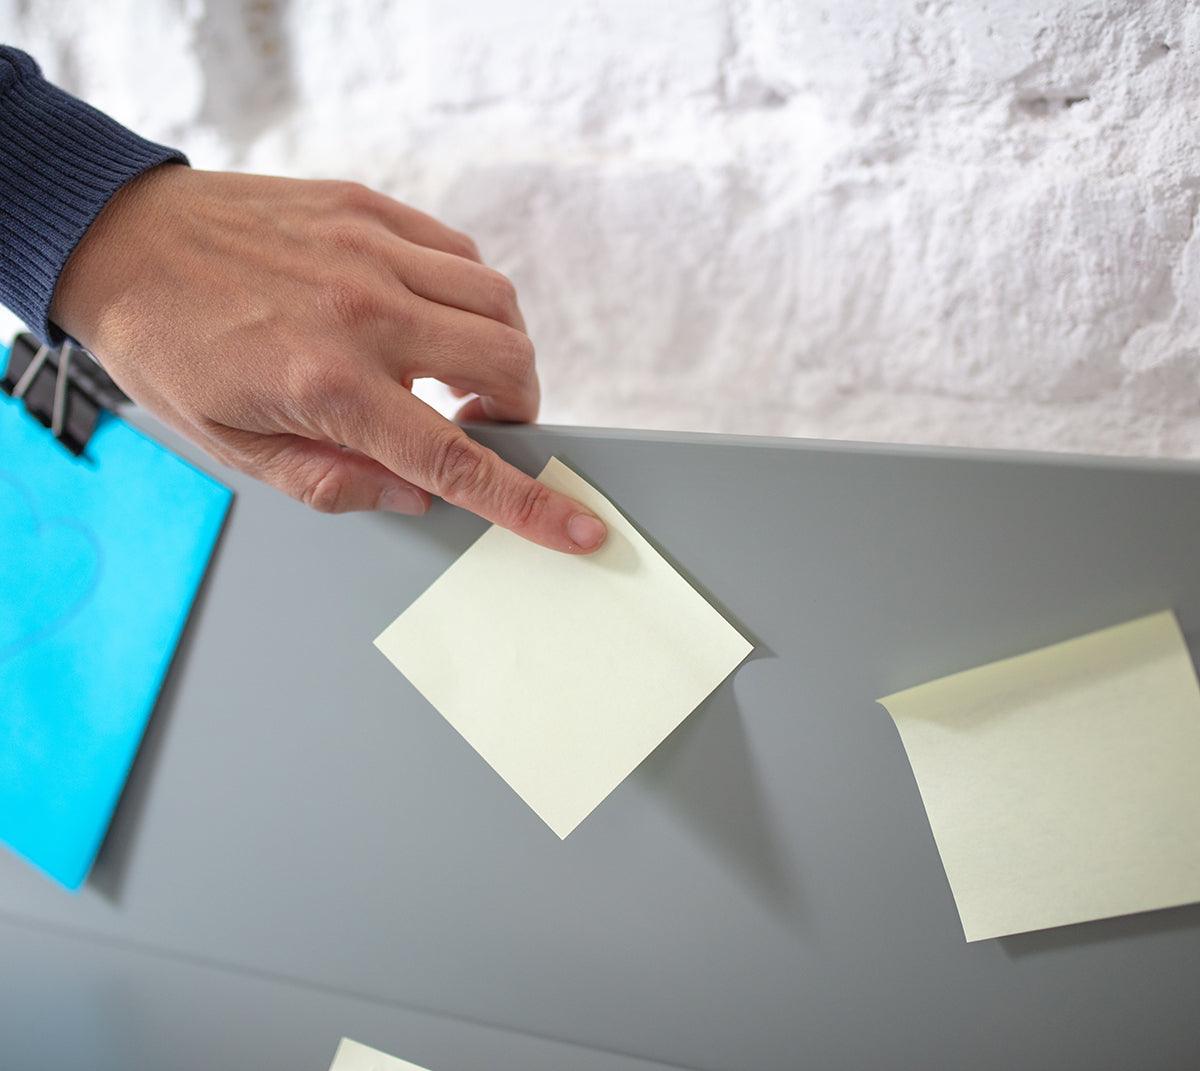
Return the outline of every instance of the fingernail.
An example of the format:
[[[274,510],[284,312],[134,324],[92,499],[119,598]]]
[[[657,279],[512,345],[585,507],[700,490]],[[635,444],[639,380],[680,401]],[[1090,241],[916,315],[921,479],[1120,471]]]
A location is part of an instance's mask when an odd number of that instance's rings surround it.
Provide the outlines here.
[[[586,514],[579,513],[574,515],[568,520],[566,528],[570,540],[581,549],[590,550],[599,546],[605,539],[607,532],[605,525],[596,517]]]
[[[422,515],[425,511],[425,505],[416,492],[406,487],[393,487],[385,490],[380,497],[378,506],[381,510],[409,515]]]

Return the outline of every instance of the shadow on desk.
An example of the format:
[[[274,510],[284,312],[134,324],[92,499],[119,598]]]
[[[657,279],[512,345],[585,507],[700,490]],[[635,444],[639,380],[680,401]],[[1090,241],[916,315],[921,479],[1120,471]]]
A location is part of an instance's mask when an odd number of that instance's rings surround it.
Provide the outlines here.
[[[212,575],[217,568],[222,546],[238,505],[235,497],[210,559],[209,566],[198,589],[187,621],[172,659],[160,693],[116,808],[109,829],[86,884],[114,905],[119,903],[130,860],[135,849],[137,836],[149,791],[158,765],[158,757],[168,733],[184,669],[203,613]]]
[[[772,916],[789,929],[799,929],[803,923],[804,907],[799,883],[783,833],[769,809],[734,690],[735,679],[728,680],[703,702],[645,761],[633,776],[708,846],[722,866],[747,885]],[[747,661],[774,656],[760,645]]]
[[[1102,945],[1156,935],[1200,929],[1200,903],[1093,921],[999,938],[999,943],[1010,958],[1019,959],[1068,949]]]

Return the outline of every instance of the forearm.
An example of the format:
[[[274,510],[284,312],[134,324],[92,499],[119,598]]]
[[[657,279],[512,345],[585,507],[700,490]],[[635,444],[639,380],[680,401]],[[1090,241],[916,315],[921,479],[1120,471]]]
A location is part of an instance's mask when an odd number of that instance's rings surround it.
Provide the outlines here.
[[[145,170],[170,160],[186,161],[178,151],[144,140],[95,109],[45,81],[33,59],[18,50],[0,44],[0,300],[46,340],[61,335],[49,318],[50,303],[62,269],[89,226],[118,189]]]

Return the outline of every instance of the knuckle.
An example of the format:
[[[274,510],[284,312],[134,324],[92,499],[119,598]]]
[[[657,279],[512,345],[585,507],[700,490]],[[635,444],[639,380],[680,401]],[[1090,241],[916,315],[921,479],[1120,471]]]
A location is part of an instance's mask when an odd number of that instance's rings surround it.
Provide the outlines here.
[[[477,261],[481,260],[479,248],[473,239],[464,233],[453,230],[448,237],[449,252],[464,258]]]
[[[517,309],[517,293],[515,285],[505,276],[497,272],[489,273],[490,303],[492,310],[505,318],[511,318]]]
[[[351,329],[360,327],[374,317],[378,311],[378,301],[368,288],[358,281],[342,278],[335,278],[324,283],[321,302],[324,311],[333,322],[341,327]]]
[[[361,211],[369,209],[374,201],[375,195],[371,189],[362,183],[354,181],[339,181],[336,185],[336,197],[348,209]]]
[[[483,449],[465,434],[456,430],[445,433],[436,446],[433,460],[432,485],[437,494],[448,502],[457,503],[468,499],[479,486],[484,475],[485,461]]]
[[[402,334],[406,334],[418,328],[422,320],[422,311],[421,302],[406,290],[394,298],[388,309],[388,316],[391,328]]]
[[[308,414],[341,411],[354,391],[355,379],[350,370],[338,361],[319,361],[306,365],[298,374],[292,391],[302,413]]]
[[[526,528],[536,523],[549,507],[553,496],[549,488],[535,480],[530,480],[527,485],[522,487],[515,496],[509,512],[510,526],[517,529]]]
[[[535,349],[532,340],[524,333],[513,330],[507,339],[504,351],[505,364],[517,380],[525,380],[532,374],[535,367]]]
[[[335,462],[302,482],[298,498],[307,506],[318,512],[331,514],[345,511],[349,487],[345,474]]]

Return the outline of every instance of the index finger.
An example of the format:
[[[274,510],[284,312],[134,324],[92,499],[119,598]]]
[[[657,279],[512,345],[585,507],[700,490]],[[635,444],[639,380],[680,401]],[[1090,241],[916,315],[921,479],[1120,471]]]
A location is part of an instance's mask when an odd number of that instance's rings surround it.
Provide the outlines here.
[[[357,443],[348,443],[418,486],[542,546],[574,555],[591,553],[602,545],[608,533],[603,522],[589,509],[516,469],[399,385],[387,380],[371,392],[371,411]]]

